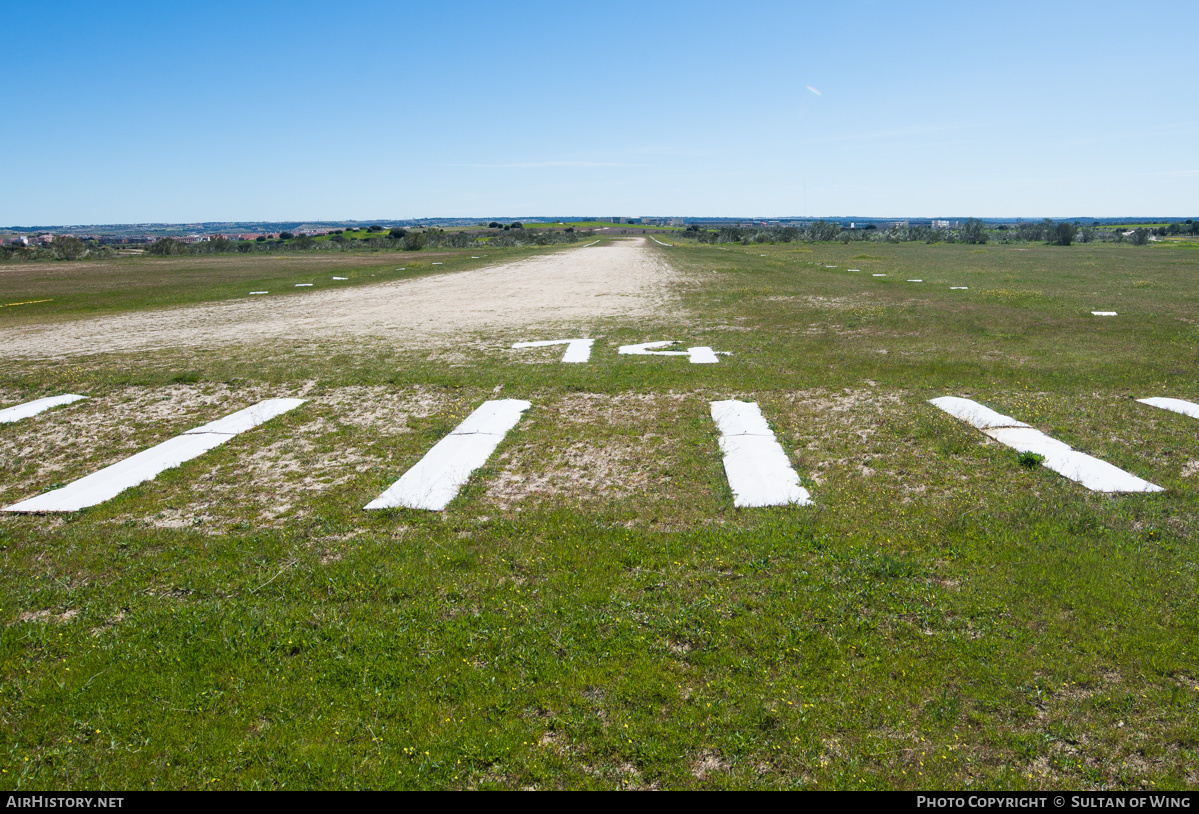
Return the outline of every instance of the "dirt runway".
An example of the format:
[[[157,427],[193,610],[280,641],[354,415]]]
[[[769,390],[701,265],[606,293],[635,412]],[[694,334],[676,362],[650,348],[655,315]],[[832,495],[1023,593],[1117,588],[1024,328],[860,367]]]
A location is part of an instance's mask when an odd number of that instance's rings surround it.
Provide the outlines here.
[[[44,358],[163,349],[250,345],[279,340],[303,340],[344,337],[377,337],[411,346],[429,346],[466,332],[586,323],[598,318],[648,315],[672,308],[669,284],[674,272],[639,238],[583,248],[576,248],[487,268],[373,285],[281,297],[268,296],[42,325],[26,325],[0,331],[0,356],[8,358]]]

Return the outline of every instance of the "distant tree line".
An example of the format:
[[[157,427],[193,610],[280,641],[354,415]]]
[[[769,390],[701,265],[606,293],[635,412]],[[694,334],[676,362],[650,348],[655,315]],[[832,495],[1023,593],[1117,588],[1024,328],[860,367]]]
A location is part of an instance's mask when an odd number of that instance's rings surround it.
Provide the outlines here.
[[[837,223],[821,220],[802,226],[724,227],[718,230],[705,230],[693,224],[681,233],[682,237],[706,244],[737,244],[809,242],[907,242],[983,244],[988,243],[1042,242],[1052,245],[1068,246],[1074,243],[1130,243],[1134,245],[1145,245],[1152,234],[1166,235],[1199,234],[1199,223],[1191,220],[1153,229],[1143,228],[1116,230],[1047,219],[1042,221],[989,227],[982,220],[970,218],[954,229],[919,225],[846,229]]]
[[[395,250],[417,251],[428,248],[479,248],[487,246],[504,247],[535,245],[571,244],[590,236],[591,232],[535,230],[524,229],[520,224],[511,224],[498,234],[482,234],[463,231],[447,231],[435,228],[416,230],[393,228],[385,234],[382,227],[371,227],[369,237],[354,240],[335,233],[326,241],[319,241],[304,235],[285,238],[283,233],[278,240],[235,241],[223,238],[193,243],[185,243],[169,238],[159,239],[148,248],[149,253],[163,256],[238,253],[246,254],[307,251],[336,252]]]
[[[31,246],[7,245],[0,247],[0,262],[23,262],[57,260],[76,260],[84,258],[97,259],[116,257],[116,252],[112,247],[100,245],[71,236],[57,236],[54,241],[45,246]]]

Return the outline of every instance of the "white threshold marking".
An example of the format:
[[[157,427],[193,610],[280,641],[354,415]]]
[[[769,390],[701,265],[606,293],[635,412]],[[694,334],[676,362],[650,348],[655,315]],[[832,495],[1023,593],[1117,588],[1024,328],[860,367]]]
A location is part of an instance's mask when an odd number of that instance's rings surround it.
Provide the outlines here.
[[[516,343],[511,347],[515,349],[537,347],[543,347],[562,344],[566,344],[567,348],[561,360],[562,363],[584,363],[589,361],[590,354],[594,339],[562,339],[560,340],[552,340],[521,342]]]
[[[71,403],[88,397],[74,394],[66,394],[58,396],[46,397],[0,410],[0,423],[12,423],[32,416],[54,407]]]
[[[690,363],[699,364],[717,363],[719,359],[709,346],[700,346],[688,348],[684,351],[660,351],[651,349],[678,344],[677,342],[666,340],[619,347],[618,354],[629,355],[690,356]],[[729,352],[720,352],[729,356]]]
[[[1167,410],[1191,417],[1199,419],[1199,404],[1194,403],[1179,399],[1160,397],[1153,397],[1137,400],[1141,403]]]
[[[532,403],[522,400],[508,399],[485,402],[450,433],[433,447],[395,483],[377,498],[365,506],[366,510],[397,508],[408,508],[441,511],[455,497],[474,471],[485,463],[510,429],[518,423],[524,411],[530,408]]]
[[[31,512],[74,511],[96,505],[114,497],[122,491],[154,478],[164,470],[178,466],[224,443],[232,438],[304,403],[303,399],[281,398],[266,400],[252,406],[191,430],[73,482],[61,488],[4,508],[8,512]]]
[[[1117,312],[1103,311],[1092,311],[1091,314],[1097,316],[1117,316],[1118,314]]]
[[[1162,488],[1092,456],[1076,451],[1068,445],[1010,417],[1006,416],[968,399],[953,397],[942,397],[930,400],[931,404],[980,430],[993,439],[1020,452],[1030,452],[1044,456],[1043,465],[1093,491],[1106,492],[1160,492]]]
[[[734,505],[739,508],[784,505],[807,505],[811,503],[810,494],[799,483],[799,478],[756,403],[730,400],[711,403],[711,415],[721,433],[720,444],[726,476],[734,495]]]

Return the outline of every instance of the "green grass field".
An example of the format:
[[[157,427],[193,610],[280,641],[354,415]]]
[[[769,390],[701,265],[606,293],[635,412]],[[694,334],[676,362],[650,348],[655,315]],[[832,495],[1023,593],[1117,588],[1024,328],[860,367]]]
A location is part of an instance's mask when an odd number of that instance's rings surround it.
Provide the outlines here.
[[[246,298],[250,291],[268,290],[270,296],[295,296],[327,288],[346,287],[478,267],[494,262],[517,259],[546,251],[535,247],[474,249],[439,249],[416,252],[390,251],[337,254],[292,252],[264,255],[242,254],[172,257],[135,256],[111,260],[87,260],[71,263],[56,262],[16,263],[0,267],[0,329],[15,324],[91,316]]]
[[[7,505],[95,471],[99,466],[266,397],[301,395],[307,404],[98,507],[65,516],[0,515],[0,788],[1196,788],[1199,778],[1199,421],[1136,403],[1147,395],[1199,400],[1199,254],[1167,246],[849,244],[651,247],[679,271],[675,305],[652,319],[601,323],[589,365],[558,365],[561,349],[509,351],[518,333],[484,333],[438,352],[363,340],[330,351],[299,338],[242,353],[181,351],[0,362],[0,407],[69,391],[91,398],[0,429],[0,499]],[[0,309],[0,334],[32,323],[240,296],[250,286],[285,286],[331,270],[299,258],[242,256],[45,264],[0,274],[0,304],[49,296],[51,303]],[[527,398],[534,407],[444,513],[361,510],[484,399]],[[730,397],[758,402],[815,502],[809,507],[734,510],[708,405]],[[926,403],[937,395],[967,396],[1166,488],[1161,494],[1101,495],[1036,466]],[[616,354],[617,345],[665,339],[732,352],[715,365]],[[343,259],[365,285],[431,261],[426,252]],[[437,270],[474,267],[468,252]]]

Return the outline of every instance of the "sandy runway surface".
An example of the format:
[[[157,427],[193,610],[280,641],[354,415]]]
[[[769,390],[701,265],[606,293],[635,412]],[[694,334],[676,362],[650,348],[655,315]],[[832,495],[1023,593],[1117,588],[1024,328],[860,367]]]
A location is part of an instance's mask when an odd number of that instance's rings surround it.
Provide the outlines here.
[[[379,337],[418,346],[442,342],[447,336],[480,330],[522,328],[567,322],[585,325],[594,318],[647,315],[669,308],[668,284],[673,272],[640,238],[610,244],[568,250],[483,269],[286,297],[263,297],[42,325],[24,326],[0,331],[0,356],[11,358],[38,358],[162,349],[247,345],[276,340],[307,340],[348,336]]]

